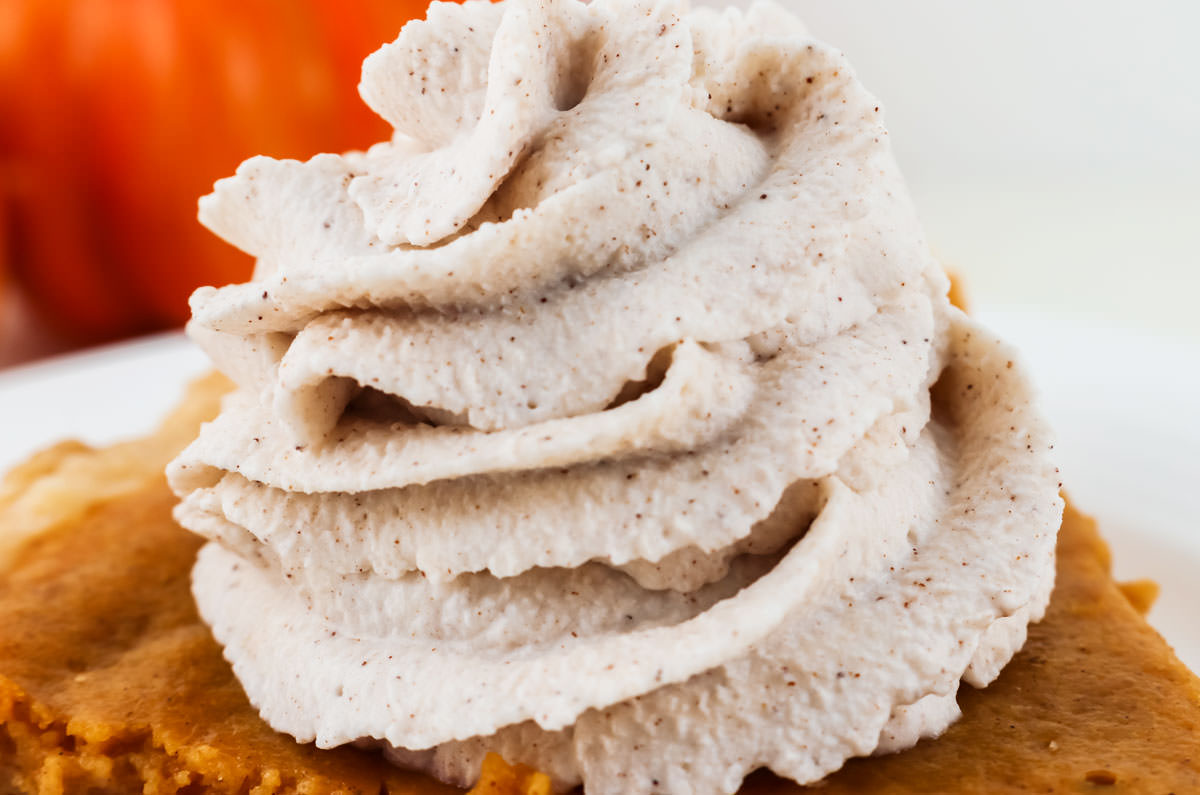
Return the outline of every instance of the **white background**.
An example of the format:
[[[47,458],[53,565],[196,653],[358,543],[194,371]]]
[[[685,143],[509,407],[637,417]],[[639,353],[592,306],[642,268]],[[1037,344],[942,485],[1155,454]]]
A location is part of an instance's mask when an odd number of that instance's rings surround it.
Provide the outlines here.
[[[1066,2],[1062,0],[1011,0],[1005,3],[952,0],[785,0],[816,35],[845,51],[864,83],[881,99],[898,160],[908,178],[930,238],[944,262],[966,276],[970,293],[981,306],[1041,311],[1080,325],[1158,332],[1200,343],[1200,48],[1200,4],[1178,0]]]

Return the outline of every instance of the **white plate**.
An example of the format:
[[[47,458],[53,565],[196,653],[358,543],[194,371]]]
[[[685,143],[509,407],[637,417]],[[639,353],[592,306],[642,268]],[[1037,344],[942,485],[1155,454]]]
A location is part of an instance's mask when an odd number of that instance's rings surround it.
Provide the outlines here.
[[[149,433],[180,398],[188,381],[210,369],[206,356],[180,333],[167,333],[0,371],[0,473],[6,470],[36,450],[63,439],[78,439],[97,446]]]
[[[984,312],[979,317],[1018,347],[1041,389],[1043,404],[1057,430],[1059,459],[1066,485],[1076,505],[1100,519],[1102,531],[1113,547],[1117,579],[1153,578],[1162,584],[1162,596],[1149,617],[1193,670],[1200,670],[1200,638],[1195,617],[1200,599],[1200,419],[1200,349],[1196,345],[1068,325],[1042,315]],[[159,336],[0,373],[0,470],[4,470],[38,448],[71,436],[97,445],[149,432],[179,397],[187,380],[207,370],[206,358],[179,334]]]

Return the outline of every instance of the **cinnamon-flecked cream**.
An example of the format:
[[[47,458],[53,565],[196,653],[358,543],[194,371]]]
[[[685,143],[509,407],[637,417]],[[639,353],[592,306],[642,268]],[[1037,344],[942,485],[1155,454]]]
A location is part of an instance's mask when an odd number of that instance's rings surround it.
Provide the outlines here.
[[[1048,436],[1013,352],[951,306],[888,145],[879,107],[843,59],[775,5],[720,11],[638,0],[438,3],[364,63],[361,95],[396,131],[369,151],[294,161],[251,158],[200,203],[203,223],[258,259],[253,282],[195,292],[191,334],[240,387],[169,470],[182,524],[210,539],[193,572],[196,601],[252,701],[272,727],[324,747],[355,742],[380,745],[393,761],[468,785],[487,750],[546,771],[562,789],[584,781],[588,793],[732,793],[759,766],[804,783],[819,779],[853,756],[904,748],[954,721],[959,681],[984,687],[1016,651],[1049,599],[1061,505]]]

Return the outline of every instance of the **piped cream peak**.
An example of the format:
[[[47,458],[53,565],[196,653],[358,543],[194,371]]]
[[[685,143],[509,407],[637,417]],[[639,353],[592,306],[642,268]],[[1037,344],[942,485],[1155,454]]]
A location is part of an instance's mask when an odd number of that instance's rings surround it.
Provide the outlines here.
[[[842,57],[775,5],[721,11],[639,0],[438,3],[364,64],[361,95],[396,131],[367,152],[317,156],[306,162],[252,158],[200,203],[203,223],[259,260],[254,281],[195,293],[191,333],[240,388],[169,469],[182,524],[210,539],[194,571],[195,598],[251,699],[271,726],[320,745],[377,742],[394,761],[467,785],[489,750],[547,772],[558,789],[582,783],[595,793],[730,793],[759,766],[804,783],[817,780],[852,756],[905,747],[954,720],[959,680],[984,687],[1021,644],[1048,601],[1061,505],[1046,432],[1012,352],[951,307],[889,147],[879,108]]]

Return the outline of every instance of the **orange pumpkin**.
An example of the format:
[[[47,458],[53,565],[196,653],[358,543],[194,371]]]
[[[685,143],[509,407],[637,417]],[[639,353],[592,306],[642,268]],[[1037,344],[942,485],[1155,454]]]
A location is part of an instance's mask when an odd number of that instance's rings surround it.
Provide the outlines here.
[[[94,342],[181,324],[188,316],[186,298],[196,286],[244,280],[252,268],[249,260],[196,223],[196,200],[251,154],[306,158],[318,152],[362,148],[389,135],[388,127],[364,106],[355,91],[363,57],[396,35],[406,19],[423,14],[425,0],[313,0],[0,0],[0,191],[0,207],[8,207],[8,259],[15,278],[37,308],[60,331],[80,342]]]
[[[8,225],[9,221],[3,189],[3,174],[0,172],[0,366],[3,366],[3,351],[6,328],[5,320],[10,312],[10,293],[9,284],[11,280],[8,261],[9,251],[8,239],[9,235]]]

